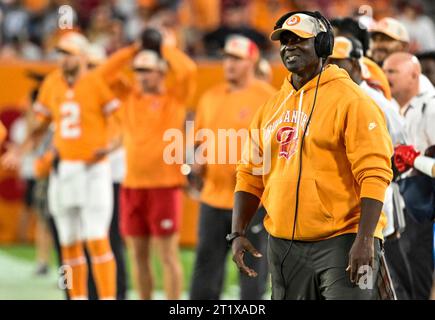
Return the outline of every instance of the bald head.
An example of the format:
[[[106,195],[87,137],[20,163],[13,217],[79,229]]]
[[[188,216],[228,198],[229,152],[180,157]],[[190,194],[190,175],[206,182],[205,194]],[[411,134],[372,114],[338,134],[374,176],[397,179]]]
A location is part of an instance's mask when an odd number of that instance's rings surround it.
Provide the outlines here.
[[[418,93],[419,87],[419,79],[421,72],[421,66],[417,58],[411,54],[403,52],[399,52],[390,55],[385,61],[383,65],[383,69],[388,79],[393,97],[399,102],[399,104],[407,102]]]

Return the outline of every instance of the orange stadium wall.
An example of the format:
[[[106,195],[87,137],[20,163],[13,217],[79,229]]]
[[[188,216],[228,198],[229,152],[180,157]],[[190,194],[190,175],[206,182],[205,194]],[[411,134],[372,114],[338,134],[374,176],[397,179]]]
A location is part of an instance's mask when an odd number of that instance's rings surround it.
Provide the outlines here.
[[[37,85],[36,82],[30,79],[27,74],[30,71],[43,74],[47,73],[55,67],[51,64],[39,62],[9,61],[0,61],[0,111],[0,115],[10,112],[23,112],[29,105],[29,95],[31,91]],[[22,183],[17,178],[17,173],[6,171],[0,166],[0,244],[8,243],[12,243],[17,241],[19,221],[20,221],[23,204],[21,196],[24,188]],[[183,218],[181,233],[181,244],[184,246],[193,246],[196,244],[198,209],[198,202],[185,195]],[[198,88],[194,105],[201,95],[209,88],[215,84],[223,80],[223,71],[221,65],[217,62],[213,62],[199,61]],[[279,65],[273,65],[273,86],[279,88],[285,75],[285,70]],[[29,238],[33,240],[34,228],[34,223],[31,223],[28,232]],[[1,151],[4,152],[4,145]]]

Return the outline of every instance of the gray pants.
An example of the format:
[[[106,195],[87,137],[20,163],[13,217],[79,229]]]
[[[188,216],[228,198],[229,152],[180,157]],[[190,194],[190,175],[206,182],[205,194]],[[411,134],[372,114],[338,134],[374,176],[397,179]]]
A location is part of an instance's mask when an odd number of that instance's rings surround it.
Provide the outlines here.
[[[199,233],[194,271],[192,277],[190,299],[195,300],[219,300],[223,287],[227,256],[231,249],[228,245],[225,239],[226,234],[231,232],[232,211],[212,207],[202,203],[200,207],[199,229]],[[265,292],[268,272],[267,267],[267,233],[264,228],[263,221],[265,214],[264,208],[260,208],[251,222],[247,230],[247,237],[252,243],[263,255],[261,259],[255,258],[248,254],[244,255],[246,264],[258,272],[257,278],[250,278],[245,275],[240,274],[241,300],[258,300],[262,299]]]
[[[366,288],[362,289],[357,285],[351,284],[349,274],[346,270],[349,260],[348,255],[355,238],[356,234],[346,234],[326,240],[311,242],[294,241],[289,253],[288,251],[291,241],[269,236],[268,256],[270,261],[269,268],[272,278],[272,299],[277,300],[291,299],[302,300],[368,300],[377,299],[378,294],[376,283],[379,267],[381,248],[379,239],[375,239],[375,263],[370,280],[373,290],[368,283]]]

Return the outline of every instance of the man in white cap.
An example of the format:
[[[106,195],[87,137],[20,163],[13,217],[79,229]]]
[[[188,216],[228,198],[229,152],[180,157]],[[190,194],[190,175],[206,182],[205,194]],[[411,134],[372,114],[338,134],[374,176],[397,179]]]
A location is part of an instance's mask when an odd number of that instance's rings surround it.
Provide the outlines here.
[[[261,255],[246,237],[246,227],[254,215],[261,200],[266,210],[264,224],[269,234],[268,249],[269,266],[272,277],[272,299],[327,299],[331,300],[350,299],[375,299],[379,296],[375,284],[379,277],[379,269],[382,261],[381,242],[385,218],[381,213],[386,190],[392,178],[391,162],[392,150],[391,141],[382,112],[345,71],[332,64],[326,65],[325,60],[332,54],[334,39],[331,24],[318,12],[288,12],[276,22],[271,39],[280,42],[280,53],[283,64],[289,72],[279,92],[262,106],[251,123],[251,143],[245,145],[244,156],[237,168],[237,182],[235,190],[232,231],[228,238],[232,243],[233,259],[242,272],[254,278],[258,273],[243,261],[249,254],[261,259]],[[262,164],[258,160],[258,154],[263,155]]]
[[[408,32],[403,24],[394,18],[386,17],[375,23],[370,32],[371,36],[370,53],[371,57],[381,68],[387,57],[396,52],[409,52],[409,44],[410,40]],[[420,81],[419,92],[423,93],[435,90],[433,85],[427,77],[422,74],[419,80]]]
[[[377,64],[381,66],[386,58],[391,54],[395,52],[408,50],[409,42],[410,41],[408,32],[403,24],[394,18],[386,17],[377,22],[370,31],[371,35],[371,42],[370,49],[371,57]]]
[[[186,109],[196,89],[196,64],[183,52],[175,47],[174,35],[166,31],[163,35],[163,44],[155,42],[154,49],[143,50],[137,53],[127,47],[114,54],[109,60],[114,75],[127,66],[133,69],[134,82],[126,85],[119,93],[122,98],[122,106],[114,116],[118,119],[126,156],[126,170],[120,191],[120,225],[121,233],[126,239],[128,247],[132,254],[133,279],[141,299],[151,299],[154,287],[151,253],[154,248],[162,266],[165,293],[167,298],[172,300],[181,298],[183,283],[182,269],[179,254],[179,233],[181,225],[182,201],[182,187],[186,182],[181,172],[179,163],[172,163],[165,152],[168,144],[163,138],[167,130],[178,130],[182,132]],[[175,145],[176,151],[183,156],[183,145]]]
[[[15,167],[20,162],[23,152],[30,149],[46,131],[52,122],[55,126],[54,145],[60,160],[56,170],[52,170],[49,185],[49,206],[58,230],[62,251],[63,264],[68,267],[65,277],[72,280],[67,286],[70,299],[87,299],[88,295],[86,282],[87,276],[87,267],[83,249],[85,244],[91,257],[92,267],[98,295],[100,299],[116,299],[116,285],[115,278],[116,268],[108,236],[109,227],[112,215],[113,199],[110,166],[101,150],[109,148],[107,118],[120,104],[98,73],[87,71],[87,55],[88,42],[84,36],[76,32],[69,32],[61,36],[57,46],[60,57],[60,68],[54,71],[46,77],[41,87],[34,109],[40,120],[39,124],[28,136],[23,144],[4,155],[2,161],[8,167]]]
[[[199,235],[190,294],[190,299],[219,299],[222,292],[225,275],[226,259],[229,249],[224,237],[231,231],[231,215],[233,204],[233,194],[236,181],[236,163],[240,158],[241,143],[235,142],[236,149],[228,151],[232,154],[238,155],[236,161],[231,162],[228,155],[218,162],[217,158],[227,154],[227,147],[232,145],[227,136],[225,145],[216,144],[215,159],[207,159],[205,164],[193,166],[193,173],[203,179],[203,185],[200,197]],[[255,67],[259,57],[259,51],[254,42],[246,37],[238,35],[232,35],[225,42],[223,67],[226,81],[211,88],[201,98],[196,113],[195,130],[198,134],[203,130],[208,130],[218,137],[218,131],[231,129],[236,131],[248,128],[249,124],[259,107],[273,95],[275,89],[265,82],[255,78]],[[241,275],[240,281],[241,291],[241,299],[263,299],[267,278],[267,266],[266,261],[252,259],[252,263],[259,269],[259,276],[255,279],[251,279],[245,275]],[[266,234],[262,222],[264,214],[263,207],[247,230],[247,235],[258,247],[262,253],[266,255]]]

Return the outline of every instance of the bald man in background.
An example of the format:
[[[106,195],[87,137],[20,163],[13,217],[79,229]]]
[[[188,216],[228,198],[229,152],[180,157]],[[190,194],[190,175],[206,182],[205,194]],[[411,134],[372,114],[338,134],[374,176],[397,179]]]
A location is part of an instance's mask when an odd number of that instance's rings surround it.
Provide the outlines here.
[[[430,297],[434,267],[433,254],[433,229],[434,195],[433,182],[431,178],[414,170],[410,170],[401,175],[399,182],[401,191],[405,201],[406,209],[406,227],[401,240],[410,265],[413,288],[412,299],[426,299]],[[421,67],[417,58],[409,53],[401,52],[390,55],[383,64],[383,69],[389,81],[393,97],[405,122],[405,131],[408,139],[407,143],[423,154],[430,148],[435,145],[435,97],[434,92],[427,92],[421,93],[420,83]]]

